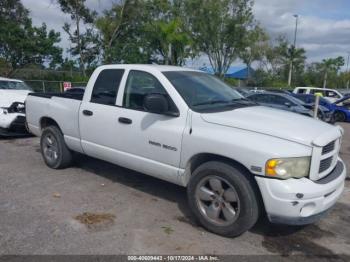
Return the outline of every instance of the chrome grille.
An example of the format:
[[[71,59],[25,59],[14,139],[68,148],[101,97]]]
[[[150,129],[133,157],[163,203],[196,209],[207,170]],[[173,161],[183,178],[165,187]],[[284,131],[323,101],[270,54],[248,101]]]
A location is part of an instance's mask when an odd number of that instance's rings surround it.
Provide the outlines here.
[[[333,158],[333,156],[329,157],[320,161],[319,172],[320,173],[324,172],[326,170],[331,166]]]
[[[322,151],[322,155],[324,155],[334,150],[335,146],[335,141],[333,141],[331,142],[325,146],[323,147]]]

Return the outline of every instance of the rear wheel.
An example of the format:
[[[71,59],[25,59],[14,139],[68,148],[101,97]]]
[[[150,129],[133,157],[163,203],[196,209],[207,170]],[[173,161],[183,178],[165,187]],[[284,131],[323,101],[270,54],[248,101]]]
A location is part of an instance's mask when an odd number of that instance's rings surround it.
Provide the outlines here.
[[[259,203],[256,188],[250,179],[248,174],[238,168],[222,162],[211,161],[202,165],[195,170],[190,181],[187,189],[189,205],[194,214],[201,224],[207,229],[212,232],[220,235],[233,237],[241,234],[248,230],[257,222],[259,215]]]
[[[57,169],[61,169],[66,167],[70,165],[72,161],[72,152],[68,148],[65,143],[64,138],[61,132],[58,127],[54,126],[49,126],[43,130],[40,143],[41,147],[41,151],[43,158],[45,162],[50,168]]]
[[[346,116],[343,112],[337,111],[334,113],[334,117],[335,121],[340,122],[345,122],[346,120]]]

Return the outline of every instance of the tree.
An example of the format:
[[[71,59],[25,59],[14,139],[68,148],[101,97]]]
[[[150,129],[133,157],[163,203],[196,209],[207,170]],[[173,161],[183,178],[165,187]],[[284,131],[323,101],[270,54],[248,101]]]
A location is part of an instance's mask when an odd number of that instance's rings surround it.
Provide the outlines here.
[[[191,57],[191,46],[192,42],[188,31],[185,25],[183,15],[184,1],[180,0],[153,0],[149,1],[146,1],[146,11],[145,30],[147,42],[150,43],[150,47],[155,51],[154,57],[162,57],[161,63],[180,66],[184,64],[186,58]]]
[[[148,63],[150,56],[149,44],[145,41],[144,22],[146,17],[145,12],[145,1],[139,0],[123,0],[114,4],[109,10],[105,10],[102,16],[97,19],[95,23],[99,31],[101,43],[103,50],[103,59],[105,63]]]
[[[268,36],[264,30],[260,27],[257,25],[254,29],[247,32],[245,40],[245,44],[239,55],[240,57],[247,66],[247,79],[249,83],[250,77],[250,69],[253,62],[258,60],[262,60],[262,58],[264,54],[264,49],[266,45],[268,40]]]
[[[104,62],[143,62],[145,63],[153,61],[160,63],[178,65],[182,65],[190,53],[190,38],[181,19],[179,10],[182,6],[182,0],[124,0],[114,4],[112,8],[104,12],[103,16],[97,19],[96,25],[100,32],[104,54]]]
[[[60,34],[52,30],[48,31],[46,25],[44,24],[40,27],[33,27],[31,19],[29,17],[29,12],[22,4],[19,0],[4,0],[0,2],[0,57],[8,67],[6,74],[9,75],[13,74],[15,70],[29,64],[41,65],[48,64],[53,67],[62,61],[62,49],[55,45],[60,41]]]
[[[205,1],[199,0],[187,0],[185,4],[184,12],[186,13],[188,26],[190,32],[196,48],[197,52],[202,52],[206,54],[215,72],[221,77],[223,77],[228,68],[238,57],[240,52],[244,47],[244,39],[246,39],[246,34],[251,30],[255,28],[252,10],[253,0],[209,0]]]
[[[334,72],[336,75],[340,69],[344,64],[345,62],[343,57],[339,56],[340,57],[334,58],[323,59],[321,64],[319,64],[320,69],[323,73],[323,88],[326,88],[328,75],[330,72]]]
[[[97,36],[92,28],[87,28],[83,34],[81,28],[81,23],[85,24],[85,26],[88,24],[92,25],[97,15],[96,11],[90,11],[85,5],[86,0],[57,0],[61,8],[62,12],[69,14],[71,18],[74,23],[75,29],[71,33],[71,25],[65,23],[63,27],[64,31],[68,34],[70,40],[73,45],[70,49],[72,55],[79,55],[79,67],[84,76],[86,75],[85,71],[85,67],[86,63],[89,66],[95,59],[98,53]]]
[[[301,74],[304,70],[305,63],[306,59],[306,57],[305,53],[306,53],[305,49],[301,48],[297,48],[293,45],[290,45],[285,48],[282,53],[282,58],[286,67],[289,66],[289,70],[290,72],[290,67],[292,64],[292,71],[295,81],[299,76],[300,78]],[[291,76],[288,71],[288,84],[289,83],[290,84],[292,80],[291,78],[289,82],[289,77],[292,77]]]

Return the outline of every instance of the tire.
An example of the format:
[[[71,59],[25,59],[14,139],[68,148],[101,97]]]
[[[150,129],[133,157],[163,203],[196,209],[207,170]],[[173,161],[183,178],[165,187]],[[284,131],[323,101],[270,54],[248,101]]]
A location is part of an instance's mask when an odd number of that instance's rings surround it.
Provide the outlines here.
[[[68,148],[65,143],[64,138],[59,128],[55,126],[49,126],[44,129],[42,133],[40,142],[41,152],[43,158],[47,166],[54,169],[62,169],[67,167],[71,164],[72,160],[72,152]]]
[[[320,120],[324,121],[325,117],[324,111],[323,113],[320,109],[319,112],[317,114],[317,118]]]
[[[346,120],[346,116],[343,112],[337,111],[334,113],[334,118],[336,122],[345,122]]]
[[[211,161],[203,164],[194,171],[187,187],[188,202],[191,210],[199,221],[201,225],[209,231],[222,236],[231,237],[238,236],[250,229],[254,226],[258,219],[260,214],[260,203],[257,185],[252,180],[252,176],[246,171],[231,165],[227,163],[215,161]],[[209,195],[206,189],[209,189],[212,193],[218,186],[214,179],[221,181],[222,188],[226,189],[220,198],[219,194],[213,197],[211,193],[210,198],[215,200],[206,201]],[[217,219],[217,212],[211,210],[217,210],[218,207],[221,210]],[[232,217],[232,210],[236,211],[234,217]],[[232,201],[235,197],[237,202]],[[205,190],[201,190],[204,186]],[[201,194],[205,191],[207,193]]]

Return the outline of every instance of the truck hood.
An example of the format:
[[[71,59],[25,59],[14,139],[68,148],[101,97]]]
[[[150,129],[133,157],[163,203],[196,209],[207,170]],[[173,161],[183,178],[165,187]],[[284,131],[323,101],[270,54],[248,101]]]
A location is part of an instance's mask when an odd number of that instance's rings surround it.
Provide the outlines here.
[[[335,139],[341,136],[342,132],[339,127],[330,125],[321,121],[305,116],[299,114],[262,106],[252,106],[223,112],[213,113],[205,113],[201,114],[202,119],[207,122],[214,124],[236,128],[242,129],[267,135],[295,142],[309,146],[315,145],[319,146],[323,146]]]
[[[0,108],[3,107],[9,107],[14,102],[20,102],[24,103],[25,100],[27,96],[31,91],[27,90],[0,90]]]

